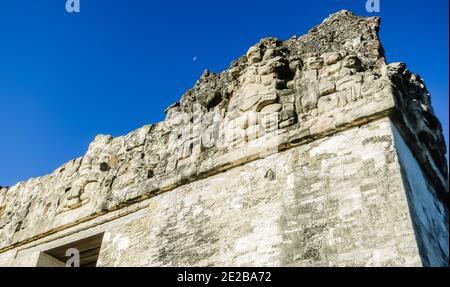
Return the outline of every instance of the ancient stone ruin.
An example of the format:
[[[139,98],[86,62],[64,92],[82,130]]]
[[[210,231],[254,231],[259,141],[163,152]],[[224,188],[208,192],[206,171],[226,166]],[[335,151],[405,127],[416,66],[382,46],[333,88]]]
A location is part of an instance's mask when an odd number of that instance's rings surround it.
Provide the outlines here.
[[[71,255],[79,252],[80,266],[448,266],[449,246],[448,209],[449,189],[446,150],[441,124],[434,114],[429,94],[421,77],[409,71],[404,63],[387,64],[378,36],[380,18],[357,17],[346,10],[330,16],[307,34],[284,41],[273,38],[263,39],[219,75],[206,70],[194,87],[185,93],[179,101],[167,109],[165,121],[140,128],[123,137],[97,136],[84,156],[73,160],[55,170],[52,174],[0,189],[0,266],[64,266]]]

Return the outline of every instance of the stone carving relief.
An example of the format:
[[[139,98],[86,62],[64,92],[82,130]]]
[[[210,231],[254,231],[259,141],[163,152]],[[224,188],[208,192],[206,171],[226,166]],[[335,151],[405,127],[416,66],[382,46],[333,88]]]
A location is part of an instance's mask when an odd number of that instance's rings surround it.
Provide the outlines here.
[[[336,109],[342,108],[361,100],[370,100],[371,96],[376,95],[385,88],[388,79],[371,71],[363,71],[360,59],[355,55],[348,54],[345,51],[341,52],[330,52],[319,56],[314,55],[307,58],[304,70],[297,72],[294,79],[294,86],[297,94],[296,103],[297,110],[300,123],[311,119],[320,115],[325,115],[336,112]]]
[[[237,80],[239,86],[230,100],[228,108],[227,141],[234,146],[256,139],[279,128],[285,128],[295,123],[296,119],[294,104],[294,92],[287,88],[287,83],[292,76],[289,68],[288,53],[281,45],[281,42],[275,39],[269,38],[250,48],[246,55],[246,59],[248,64],[247,68],[242,71]]]

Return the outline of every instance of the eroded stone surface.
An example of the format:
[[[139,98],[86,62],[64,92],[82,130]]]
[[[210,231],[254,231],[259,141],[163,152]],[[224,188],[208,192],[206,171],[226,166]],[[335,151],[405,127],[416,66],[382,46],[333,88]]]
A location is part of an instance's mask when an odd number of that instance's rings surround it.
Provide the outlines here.
[[[264,38],[225,71],[217,74],[205,71],[194,87],[185,93],[179,101],[167,109],[165,121],[138,129],[125,136],[115,138],[105,135],[97,136],[83,157],[70,161],[49,175],[24,182],[8,188],[0,188],[0,253],[36,239],[157,195],[255,160],[263,158],[353,127],[367,124],[374,120],[389,116],[395,123],[433,187],[433,195],[439,203],[448,199],[448,174],[445,156],[446,150],[441,126],[433,112],[429,94],[421,78],[407,70],[404,63],[387,64],[378,37],[379,19],[357,17],[346,10],[332,15],[306,35],[283,41],[273,38]],[[272,168],[272,172],[266,171],[267,177],[276,183],[280,180],[278,171]],[[310,259],[318,258],[314,248],[309,255]],[[160,252],[173,252],[169,246]],[[328,224],[320,230],[330,230]],[[220,240],[220,235],[212,235],[215,239]],[[277,262],[290,265],[296,262]],[[239,261],[221,262],[233,264]],[[302,261],[301,265],[307,265],[307,261]],[[299,187],[299,192],[307,187]]]
[[[385,118],[357,128],[352,128],[322,139],[312,142],[183,186],[149,200],[147,217],[111,229],[106,233],[99,261],[99,266],[422,266],[411,221],[396,152],[391,122]],[[123,242],[127,242],[127,250],[123,250]],[[442,235],[447,230],[441,227]]]

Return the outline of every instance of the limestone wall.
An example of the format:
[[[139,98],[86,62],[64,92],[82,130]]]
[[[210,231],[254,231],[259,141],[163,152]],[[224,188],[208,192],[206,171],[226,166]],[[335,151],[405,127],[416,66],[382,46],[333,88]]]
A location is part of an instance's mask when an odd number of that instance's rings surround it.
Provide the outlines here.
[[[98,266],[423,266],[445,266],[449,255],[445,245],[448,240],[448,221],[443,205],[435,196],[416,161],[389,118],[383,118],[362,126],[349,129],[319,140],[250,162],[222,173],[188,184],[139,203],[137,209],[123,208],[123,215],[102,216],[90,226],[81,224],[57,233],[52,237],[33,242],[0,255],[0,266],[35,266],[40,253],[56,246],[100,232],[105,232]]]
[[[411,214],[422,259],[425,266],[444,266],[448,265],[449,259],[449,227],[448,212],[443,202],[439,199],[435,189],[429,181],[415,158],[395,127],[394,128],[394,136],[403,178],[404,186],[408,199]]]
[[[385,118],[366,125],[341,132],[333,136],[246,164],[223,173],[180,187],[151,200],[145,217],[107,231],[104,240],[99,262],[101,266],[341,266],[420,266],[421,262],[411,221],[389,120]]]

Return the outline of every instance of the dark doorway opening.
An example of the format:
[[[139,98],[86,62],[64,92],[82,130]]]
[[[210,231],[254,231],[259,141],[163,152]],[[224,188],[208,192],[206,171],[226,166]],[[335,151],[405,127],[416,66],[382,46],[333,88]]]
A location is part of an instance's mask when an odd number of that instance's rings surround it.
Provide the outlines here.
[[[103,238],[103,233],[92,236],[61,246],[43,252],[39,258],[38,265],[40,267],[64,267],[68,261],[71,257],[70,254],[68,257],[67,250],[76,250],[79,255],[79,267],[96,267],[98,258],[100,253],[101,246]]]

